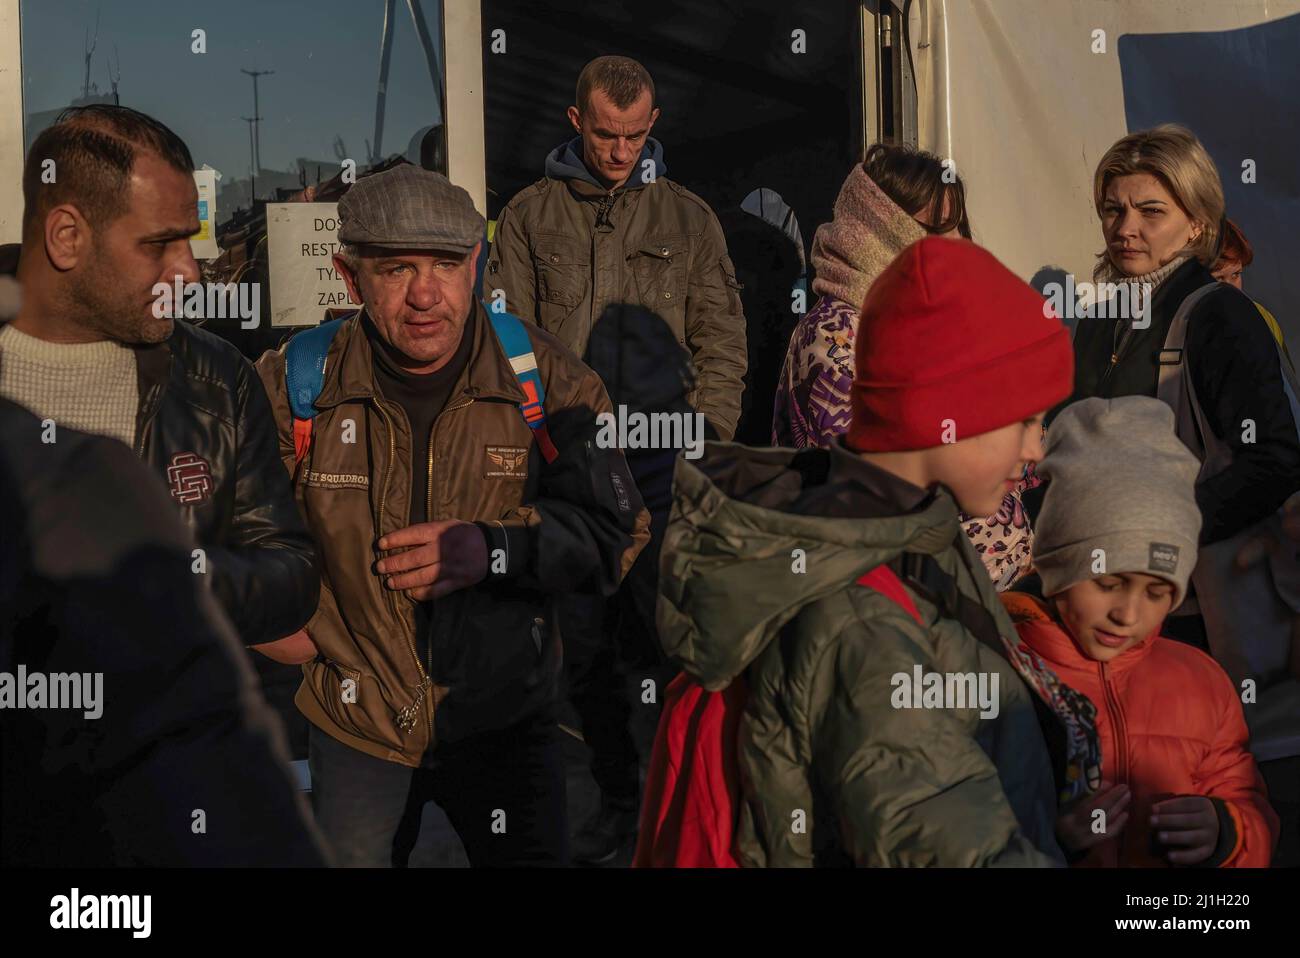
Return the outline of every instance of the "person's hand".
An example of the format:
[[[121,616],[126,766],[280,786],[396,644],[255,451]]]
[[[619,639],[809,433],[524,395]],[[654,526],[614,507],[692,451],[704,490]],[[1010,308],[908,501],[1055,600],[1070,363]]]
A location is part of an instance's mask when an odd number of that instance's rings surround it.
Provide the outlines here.
[[[318,653],[318,648],[304,629],[284,638],[270,642],[251,646],[255,650],[277,662],[290,665],[299,665],[314,659]]]
[[[1204,861],[1213,853],[1219,838],[1219,820],[1212,801],[1205,796],[1181,796],[1158,802],[1152,808],[1150,826],[1159,841],[1169,848],[1166,856],[1170,863],[1189,865]]]
[[[1059,812],[1056,823],[1056,832],[1058,840],[1067,852],[1078,853],[1119,835],[1128,821],[1127,807],[1133,795],[1126,784],[1114,785],[1103,780],[1098,791],[1079,799]],[[1104,831],[1100,833],[1093,831],[1094,812],[1099,809],[1104,812]]]
[[[388,588],[407,592],[412,598],[420,601],[442,597],[452,592],[472,586],[485,578],[488,570],[487,543],[481,530],[472,523],[459,520],[441,520],[409,526],[388,534],[379,540],[380,550],[406,550],[379,560],[377,570]]]

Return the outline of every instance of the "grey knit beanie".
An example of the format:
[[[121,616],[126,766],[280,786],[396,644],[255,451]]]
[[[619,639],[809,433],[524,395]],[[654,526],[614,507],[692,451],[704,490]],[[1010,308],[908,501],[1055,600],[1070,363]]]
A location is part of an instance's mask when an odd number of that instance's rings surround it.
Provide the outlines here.
[[[1070,405],[1058,415],[1048,430],[1045,455],[1036,472],[1050,483],[1034,530],[1033,563],[1041,578],[1045,597],[1054,595],[1079,582],[1104,574],[1136,572],[1159,576],[1175,585],[1174,608],[1182,601],[1196,559],[1201,517],[1193,489],[1201,464],[1176,435],[1173,410],[1157,399],[1141,395],[1111,399],[1091,398]]]

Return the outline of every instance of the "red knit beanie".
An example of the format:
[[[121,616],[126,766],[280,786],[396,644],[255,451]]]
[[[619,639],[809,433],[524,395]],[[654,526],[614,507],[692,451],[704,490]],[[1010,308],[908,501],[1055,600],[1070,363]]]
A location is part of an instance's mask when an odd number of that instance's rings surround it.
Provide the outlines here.
[[[859,452],[919,450],[989,432],[1047,410],[1071,394],[1073,387],[1073,352],[1069,334],[1059,320],[1044,311],[1045,299],[984,249],[967,240],[928,236],[905,249],[874,282],[864,302],[854,344],[856,370],[851,393],[851,424],[844,442]]]

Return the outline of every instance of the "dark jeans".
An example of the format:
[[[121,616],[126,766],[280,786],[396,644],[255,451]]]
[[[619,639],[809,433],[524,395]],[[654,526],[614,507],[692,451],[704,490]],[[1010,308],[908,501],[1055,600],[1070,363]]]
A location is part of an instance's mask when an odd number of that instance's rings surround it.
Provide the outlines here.
[[[309,762],[312,780],[312,802],[316,820],[332,850],[336,864],[345,867],[404,867],[415,841],[424,804],[433,800],[447,815],[474,867],[531,866],[564,866],[568,864],[568,830],[564,771],[554,718],[548,714],[503,730],[480,733],[458,742],[440,744],[433,754],[431,767],[414,769],[367,755],[337,741],[313,725],[309,732]]]
[[[561,633],[564,638],[568,696],[581,721],[584,740],[592,752],[591,771],[604,799],[629,808],[639,804],[641,758],[648,758],[657,725],[666,686],[677,670],[664,656],[655,625],[659,557],[671,505],[671,479],[674,455],[628,456],[629,465],[650,514],[651,538],[613,597],[572,595],[561,600]],[[646,702],[645,681],[654,682],[654,702]]]

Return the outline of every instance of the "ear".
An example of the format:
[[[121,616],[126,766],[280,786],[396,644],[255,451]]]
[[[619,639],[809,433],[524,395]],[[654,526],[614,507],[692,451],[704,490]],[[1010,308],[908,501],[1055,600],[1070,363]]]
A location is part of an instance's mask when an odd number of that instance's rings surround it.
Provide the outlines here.
[[[571,106],[567,109],[566,114],[570,121],[575,132],[582,134],[581,119],[581,114],[576,106]]]
[[[350,269],[346,261],[336,252],[332,257],[332,261],[336,269],[342,277],[348,290],[350,301],[355,305],[364,305],[359,286],[358,276]]]
[[[44,242],[46,254],[52,265],[61,272],[73,269],[84,260],[93,242],[92,230],[78,209],[70,204],[60,204],[47,213],[44,224]]]
[[[647,132],[652,128],[659,117],[661,111],[657,107],[653,109],[647,128]]]

